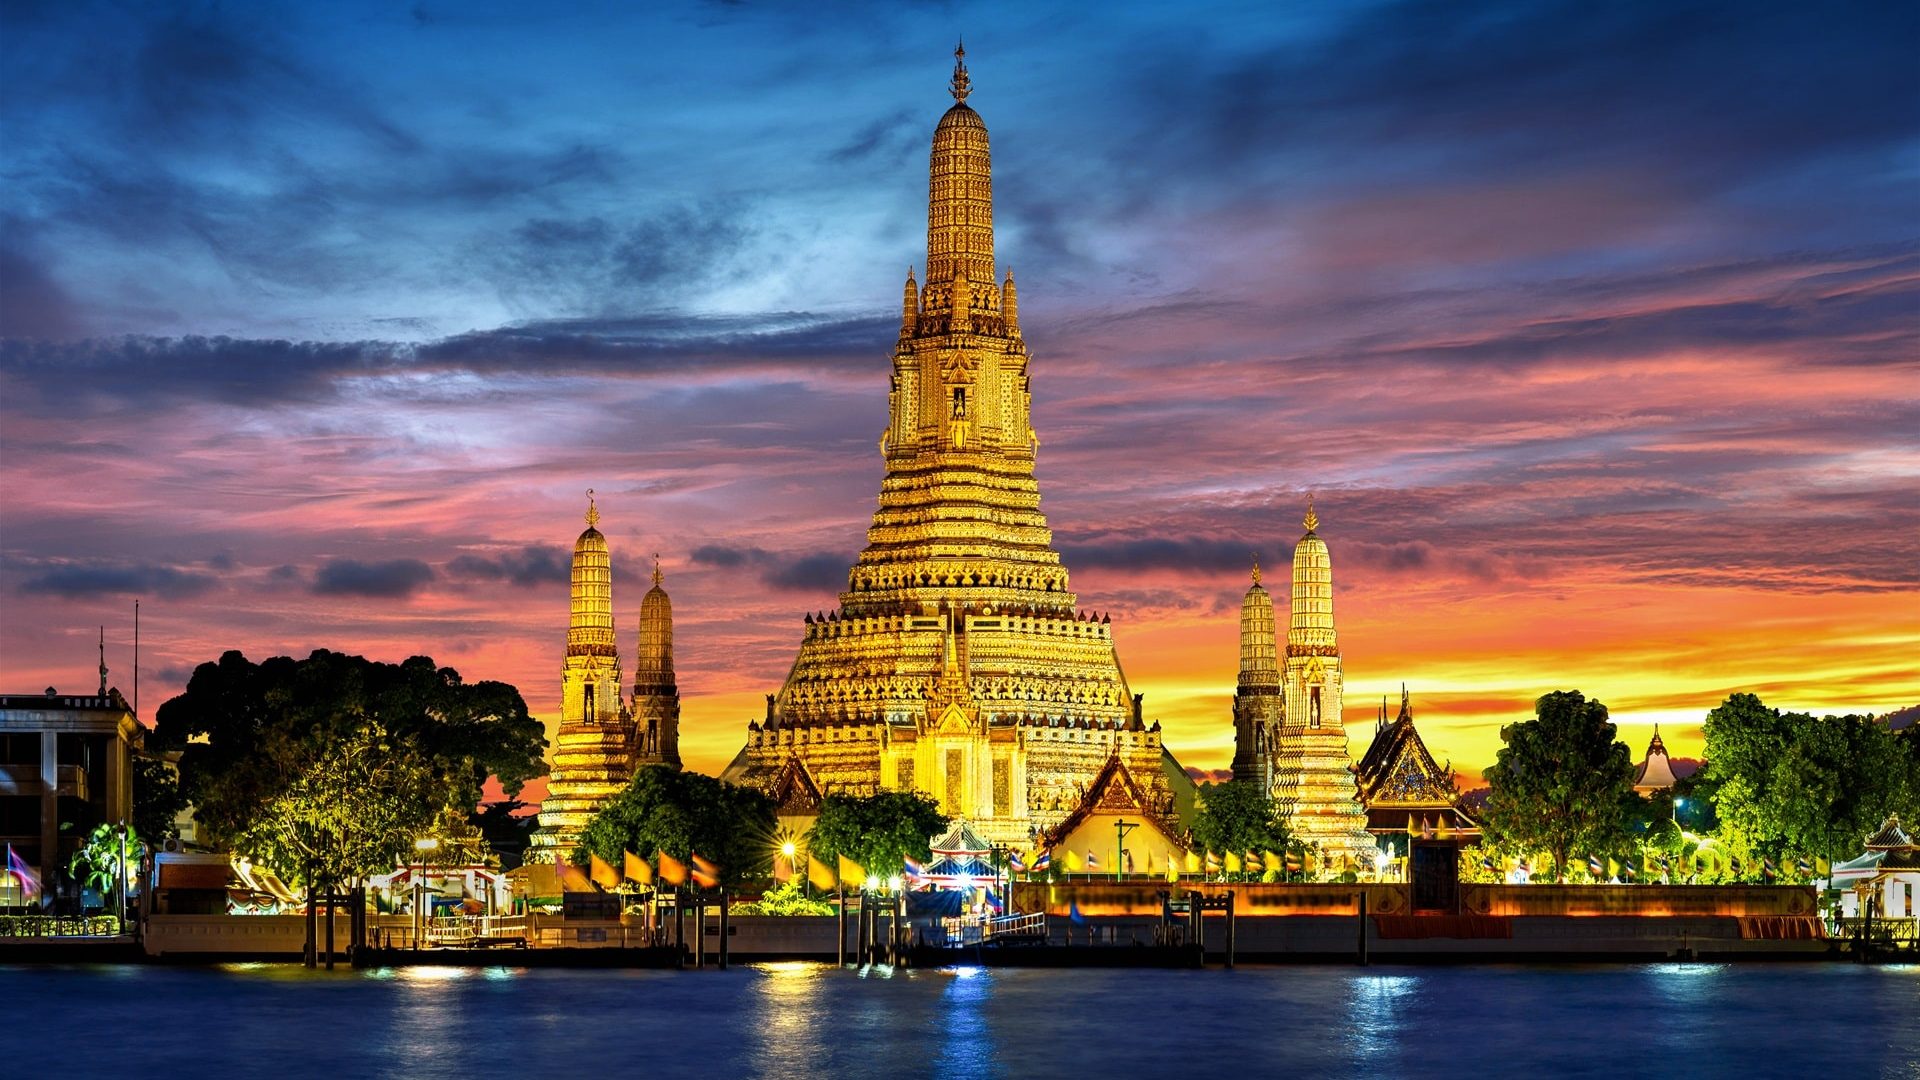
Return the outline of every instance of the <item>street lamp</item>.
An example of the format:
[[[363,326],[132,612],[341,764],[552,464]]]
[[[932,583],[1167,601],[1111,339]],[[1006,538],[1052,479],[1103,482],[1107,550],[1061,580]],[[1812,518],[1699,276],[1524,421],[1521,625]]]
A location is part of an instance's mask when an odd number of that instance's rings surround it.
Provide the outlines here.
[[[414,888],[416,897],[414,905],[414,927],[413,941],[414,949],[418,949],[427,925],[422,909],[426,902],[427,891],[425,873],[425,854],[438,850],[439,840],[432,837],[416,838],[413,845],[418,857],[414,869]]]
[[[1686,802],[1685,797],[1677,797],[1672,800],[1671,805],[1671,819],[1677,827],[1677,811],[1684,806]]]

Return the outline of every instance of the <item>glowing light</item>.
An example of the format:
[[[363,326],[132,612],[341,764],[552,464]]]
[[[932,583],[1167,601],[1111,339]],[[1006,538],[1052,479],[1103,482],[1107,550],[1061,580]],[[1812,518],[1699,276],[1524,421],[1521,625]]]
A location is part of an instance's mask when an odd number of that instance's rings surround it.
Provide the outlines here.
[[[881,883],[877,875],[869,875],[866,880],[865,887],[867,891],[877,891]]]
[[[900,876],[896,875],[889,878],[887,882],[887,886],[890,891],[899,892],[902,886],[902,880]]]
[[[437,850],[440,842],[435,838],[419,838],[414,841],[414,846],[415,850],[423,852]]]
[[[795,843],[789,841],[782,844],[780,850],[785,857],[791,860],[796,856],[797,850]]]

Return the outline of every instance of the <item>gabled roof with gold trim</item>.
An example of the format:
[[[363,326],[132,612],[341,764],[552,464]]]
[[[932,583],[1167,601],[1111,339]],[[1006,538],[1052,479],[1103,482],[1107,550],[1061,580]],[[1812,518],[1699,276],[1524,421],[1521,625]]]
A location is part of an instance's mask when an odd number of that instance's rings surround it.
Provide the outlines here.
[[[777,813],[784,815],[817,814],[821,805],[822,795],[799,756],[792,756],[786,759],[771,788],[771,793],[776,802]]]
[[[1409,698],[1403,693],[1401,711],[1395,721],[1380,728],[1356,769],[1361,798],[1369,813],[1369,829],[1405,829],[1409,820],[1447,821],[1452,829],[1478,830],[1478,825],[1459,808],[1460,793],[1451,771],[1435,762],[1415,727]]]
[[[1171,841],[1184,844],[1185,834],[1176,821],[1169,819],[1153,806],[1117,753],[1110,757],[1088,787],[1079,804],[1063,820],[1043,834],[1040,846],[1050,848],[1065,840],[1087,818],[1097,812],[1138,814]]]

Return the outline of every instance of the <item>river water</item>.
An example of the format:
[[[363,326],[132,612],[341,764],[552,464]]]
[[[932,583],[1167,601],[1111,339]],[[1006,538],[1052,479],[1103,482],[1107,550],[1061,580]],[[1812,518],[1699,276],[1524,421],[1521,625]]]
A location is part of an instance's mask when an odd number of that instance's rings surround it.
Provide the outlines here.
[[[1222,1074],[1316,1077],[1654,1076],[1725,1077],[1920,1076],[1920,966],[1821,964],[1373,967],[1303,966],[1200,970],[835,970],[830,964],[790,963],[683,972],[414,968],[312,974],[292,964],[200,967],[0,967],[0,1074],[42,1077],[407,1077],[500,1080],[546,1077],[1071,1077],[1077,1080]]]

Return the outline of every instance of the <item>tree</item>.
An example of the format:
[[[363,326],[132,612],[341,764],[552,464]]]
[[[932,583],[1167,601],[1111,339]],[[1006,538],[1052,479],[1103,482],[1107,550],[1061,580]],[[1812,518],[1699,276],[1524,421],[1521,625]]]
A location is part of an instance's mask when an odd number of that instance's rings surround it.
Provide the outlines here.
[[[1900,739],[1875,719],[1860,716],[1816,717],[1767,708],[1756,695],[1736,693],[1708,714],[1705,727],[1709,765],[1720,784],[1716,806],[1724,835],[1737,844],[1776,858],[1808,854],[1840,859],[1856,853],[1863,838],[1877,828],[1888,814],[1910,806],[1911,765]]]
[[[755,789],[732,785],[708,776],[656,764],[639,770],[628,788],[611,800],[588,824],[572,857],[583,864],[594,854],[616,867],[622,866],[627,851],[648,859],[663,851],[684,863],[695,853],[717,864],[723,885],[762,875],[771,866],[775,806],[771,797]]]
[[[917,792],[885,791],[866,796],[837,794],[824,796],[811,836],[810,850],[830,863],[840,855],[852,860],[872,875],[885,878],[901,872],[906,858],[929,859],[931,839],[947,830],[951,822],[933,799]]]
[[[357,850],[323,854],[316,845],[335,835],[358,842],[373,826],[325,820],[327,815],[363,814],[418,826],[449,805],[474,806],[487,775],[497,776],[509,797],[545,768],[543,731],[513,687],[497,682],[464,683],[458,672],[417,656],[395,665],[318,649],[303,661],[279,656],[255,665],[237,650],[196,668],[184,693],[162,704],[156,715],[155,742],[180,750],[180,789],[212,843],[244,850],[298,880],[331,867],[363,864]],[[394,770],[395,789],[356,782],[333,772],[315,773],[368,745],[378,745]],[[275,822],[304,830],[298,839],[277,842],[272,836]],[[330,798],[342,804],[387,803],[384,807],[325,806]]]
[[[1228,781],[1202,785],[1192,828],[1193,843],[1201,850],[1242,855],[1247,852],[1286,852],[1290,839],[1279,804],[1259,783],[1250,781]],[[1259,868],[1249,868],[1249,873],[1259,876]]]
[[[178,836],[177,817],[189,804],[180,788],[178,776],[174,766],[161,758],[142,754],[132,758],[132,788],[133,802],[132,825],[137,836],[151,847],[157,848]]]
[[[90,887],[103,896],[110,896],[122,880],[131,880],[137,873],[144,846],[137,836],[128,836],[119,825],[109,823],[97,826],[70,860],[68,872],[85,887]]]
[[[239,846],[257,860],[295,874],[313,890],[331,891],[353,880],[388,870],[415,839],[430,832],[436,816],[431,801],[444,790],[423,760],[396,750],[386,736],[372,727],[363,727],[340,741],[306,749],[282,760],[288,779],[238,835]]]
[[[1574,691],[1560,691],[1538,698],[1535,719],[1504,726],[1500,734],[1505,745],[1485,775],[1489,789],[1483,823],[1491,839],[1551,854],[1557,876],[1564,876],[1569,858],[1576,852],[1601,853],[1613,850],[1626,841],[1625,822],[1630,809],[1634,769],[1628,746],[1617,740],[1605,706]]]
[[[525,852],[538,825],[537,814],[521,813],[532,806],[515,798],[482,804],[469,815],[471,823],[485,839],[486,845],[499,859],[502,868],[511,869],[522,865]]]

